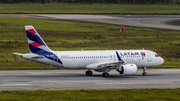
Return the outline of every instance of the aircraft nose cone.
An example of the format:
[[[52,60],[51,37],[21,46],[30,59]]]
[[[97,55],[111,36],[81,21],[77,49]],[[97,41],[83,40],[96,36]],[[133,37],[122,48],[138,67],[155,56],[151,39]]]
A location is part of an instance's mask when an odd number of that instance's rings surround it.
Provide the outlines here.
[[[160,60],[160,64],[163,64],[164,63],[164,59],[162,57]]]

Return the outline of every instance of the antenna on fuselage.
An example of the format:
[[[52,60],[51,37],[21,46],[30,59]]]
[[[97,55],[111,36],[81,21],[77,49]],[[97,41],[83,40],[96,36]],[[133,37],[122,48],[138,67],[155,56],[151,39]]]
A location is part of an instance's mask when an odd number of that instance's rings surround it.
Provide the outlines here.
[[[83,51],[83,49],[80,50]]]
[[[144,48],[143,49],[144,51]]]

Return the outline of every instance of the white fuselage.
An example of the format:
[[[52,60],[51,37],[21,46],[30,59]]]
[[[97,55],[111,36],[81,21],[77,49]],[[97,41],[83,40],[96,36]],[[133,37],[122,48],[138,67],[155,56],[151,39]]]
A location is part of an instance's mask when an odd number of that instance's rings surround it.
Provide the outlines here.
[[[44,58],[38,59],[33,59],[30,57],[34,55],[24,56],[22,57],[36,62],[37,62],[45,64],[50,65],[57,67],[70,68],[86,68],[87,65],[95,63],[101,63],[106,62],[117,61],[118,63],[118,58],[116,53],[117,51],[119,55],[122,60],[126,63],[132,63],[137,65],[137,67],[151,67],[160,65],[164,62],[163,58],[159,57],[155,52],[146,50],[110,50],[106,51],[53,51],[53,52],[62,62],[62,64],[59,63],[55,61]],[[140,54],[142,53],[146,54],[144,55]],[[32,54],[34,53],[30,53],[28,54]],[[33,54],[35,55],[37,54]]]

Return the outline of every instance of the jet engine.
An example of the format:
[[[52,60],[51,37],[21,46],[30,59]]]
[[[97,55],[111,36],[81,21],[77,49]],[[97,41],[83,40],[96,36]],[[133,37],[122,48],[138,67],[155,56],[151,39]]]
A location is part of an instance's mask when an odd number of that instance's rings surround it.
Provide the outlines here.
[[[126,65],[122,65],[119,67],[120,68],[116,70],[121,74],[136,74],[137,72],[137,68],[136,64],[124,64]]]

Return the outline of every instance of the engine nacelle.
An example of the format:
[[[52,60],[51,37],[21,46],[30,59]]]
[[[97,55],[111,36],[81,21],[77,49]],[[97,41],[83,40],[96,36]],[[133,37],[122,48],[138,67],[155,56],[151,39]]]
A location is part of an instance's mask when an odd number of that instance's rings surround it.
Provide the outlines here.
[[[118,68],[120,69],[118,70],[120,74],[136,74],[137,72],[137,68],[136,64],[124,64],[126,65],[122,65]]]

